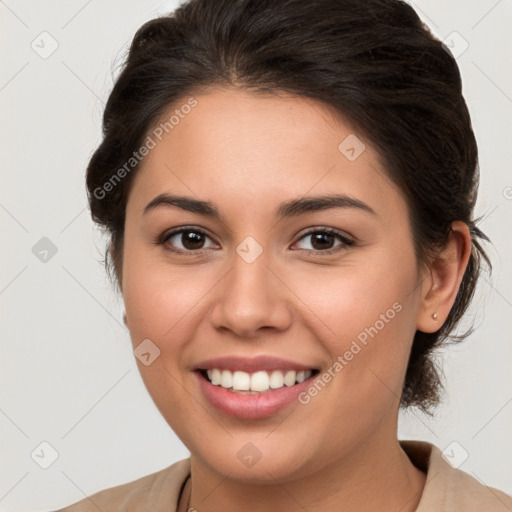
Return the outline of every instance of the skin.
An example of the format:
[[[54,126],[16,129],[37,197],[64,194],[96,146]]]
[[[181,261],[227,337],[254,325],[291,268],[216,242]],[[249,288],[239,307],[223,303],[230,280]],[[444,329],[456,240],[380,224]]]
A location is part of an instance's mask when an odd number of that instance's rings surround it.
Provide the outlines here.
[[[399,399],[415,330],[433,332],[443,324],[455,299],[470,252],[470,234],[465,224],[456,222],[448,245],[427,268],[418,268],[404,194],[389,180],[369,142],[356,161],[349,161],[337,147],[353,131],[345,121],[321,103],[301,97],[257,95],[235,89],[213,89],[195,96],[199,104],[150,151],[134,180],[127,205],[121,283],[126,310],[126,320],[135,349],[147,337],[160,349],[160,356],[147,367],[137,360],[145,385],[164,418],[191,452],[190,506],[201,512],[244,510],[250,502],[252,511],[416,510],[426,476],[412,465],[396,440]],[[363,330],[376,322],[396,302],[403,308],[306,406],[296,402],[269,419],[247,420],[225,416],[205,399],[192,370],[200,360],[226,355],[255,356],[266,354],[296,361],[325,372]],[[279,220],[273,214],[282,201],[333,193],[346,194],[371,206],[376,215],[354,208],[333,208]],[[221,211],[223,221],[165,205],[143,214],[146,205],[162,192],[211,201]],[[188,251],[180,234],[159,245],[154,243],[162,234],[183,226],[207,232],[192,256],[173,253],[172,248]],[[334,228],[357,241],[350,247],[334,237],[330,246],[314,245],[313,236],[302,236],[313,229]],[[264,251],[253,263],[247,263],[235,250],[248,235],[254,238]],[[236,453],[249,441],[261,452],[261,459],[250,469],[240,462]],[[340,251],[322,256],[322,247],[340,247]]]

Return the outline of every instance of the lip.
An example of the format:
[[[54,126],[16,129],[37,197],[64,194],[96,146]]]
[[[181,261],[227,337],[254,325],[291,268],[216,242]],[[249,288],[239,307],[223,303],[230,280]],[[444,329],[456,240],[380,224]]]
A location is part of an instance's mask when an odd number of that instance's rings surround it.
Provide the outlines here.
[[[228,356],[217,358],[208,359],[200,362],[195,366],[194,370],[201,370],[214,369],[235,371],[237,370],[244,371],[248,373],[264,370],[272,371],[273,370],[315,370],[314,366],[306,366],[297,362],[292,361],[276,357],[265,355],[250,358],[237,356]]]
[[[302,382],[289,387],[285,386],[282,388],[271,390],[258,394],[241,394],[230,391],[220,386],[211,384],[198,370],[193,372],[199,382],[199,385],[204,395],[209,402],[224,414],[242,419],[260,419],[267,418],[274,415],[283,410],[294,402],[299,406],[298,396],[308,388],[317,375],[315,374]]]

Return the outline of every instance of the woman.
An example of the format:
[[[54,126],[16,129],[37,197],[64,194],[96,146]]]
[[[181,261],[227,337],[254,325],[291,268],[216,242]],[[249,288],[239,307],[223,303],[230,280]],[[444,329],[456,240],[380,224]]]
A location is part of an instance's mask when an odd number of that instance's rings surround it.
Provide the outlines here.
[[[104,111],[104,139],[91,159],[86,176],[93,219],[111,235],[107,259],[125,303],[126,319],[142,378],[159,411],[190,451],[190,457],[139,480],[100,492],[63,510],[237,511],[242,510],[494,511],[512,509],[512,498],[449,466],[433,444],[397,440],[398,408],[416,406],[428,412],[439,402],[440,381],[431,354],[454,330],[471,300],[482,264],[489,261],[479,241],[487,239],[472,219],[478,184],[476,144],[455,61],[447,49],[427,31],[411,7],[396,0],[190,0],[170,16],[152,20],[139,29]]]

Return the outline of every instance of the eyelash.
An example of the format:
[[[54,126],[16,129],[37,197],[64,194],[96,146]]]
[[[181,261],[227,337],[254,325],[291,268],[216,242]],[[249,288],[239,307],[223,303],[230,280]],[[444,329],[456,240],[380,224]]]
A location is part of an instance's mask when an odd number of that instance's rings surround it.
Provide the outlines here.
[[[332,228],[315,228],[305,233],[299,238],[298,242],[311,235],[319,233],[326,233],[334,235],[343,243],[333,248],[322,250],[298,249],[301,251],[311,254],[323,256],[332,254],[355,245],[355,241],[339,231]],[[200,234],[206,237],[211,238],[206,232],[198,228],[187,227],[183,227],[161,235],[155,242],[156,245],[165,245],[169,239],[178,234],[188,232],[192,232]],[[165,248],[174,253],[187,256],[195,256],[202,253],[206,249],[190,250],[185,251],[178,249],[167,247]]]

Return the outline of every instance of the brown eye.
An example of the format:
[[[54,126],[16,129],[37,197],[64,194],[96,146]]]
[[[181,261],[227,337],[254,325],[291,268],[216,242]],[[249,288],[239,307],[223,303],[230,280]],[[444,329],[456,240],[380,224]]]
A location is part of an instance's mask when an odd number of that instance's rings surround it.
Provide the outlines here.
[[[335,241],[335,236],[329,233],[316,232],[311,235],[311,243],[314,248],[320,250],[331,249]]]
[[[205,241],[210,238],[205,233],[200,230],[188,228],[190,229],[181,228],[182,229],[171,232],[162,239],[162,244],[165,244],[169,246],[170,250],[181,253],[198,251],[205,248]],[[214,243],[209,247],[215,247]]]
[[[204,243],[204,236],[199,233],[191,231],[186,231],[181,233],[181,242],[185,248],[191,250],[196,249],[200,249]]]
[[[317,229],[317,230],[309,232],[302,236],[299,243],[309,238],[311,248],[304,247],[300,248],[308,252],[323,253],[327,254],[345,249],[350,246],[354,245],[354,241],[337,231],[330,229]],[[337,240],[339,243],[335,244]]]

